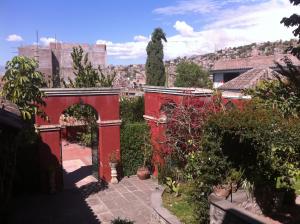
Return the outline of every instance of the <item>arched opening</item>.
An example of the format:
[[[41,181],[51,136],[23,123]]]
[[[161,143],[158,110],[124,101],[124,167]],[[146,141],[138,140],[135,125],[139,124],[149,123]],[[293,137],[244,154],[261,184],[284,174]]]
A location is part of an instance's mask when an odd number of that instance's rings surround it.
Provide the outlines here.
[[[62,128],[61,131],[61,158],[63,169],[63,180],[65,189],[78,188],[89,183],[98,181],[99,177],[99,162],[98,154],[99,156],[98,146],[99,144],[98,135],[99,137],[97,119],[98,121],[98,112],[91,106],[80,102],[79,104],[74,104],[63,111],[60,117],[59,121]]]

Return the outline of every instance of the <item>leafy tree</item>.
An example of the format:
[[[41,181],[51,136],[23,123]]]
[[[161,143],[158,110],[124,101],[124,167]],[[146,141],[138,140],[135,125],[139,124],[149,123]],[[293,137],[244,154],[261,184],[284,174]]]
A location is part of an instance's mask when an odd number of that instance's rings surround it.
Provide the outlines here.
[[[300,15],[296,14],[294,14],[289,17],[285,17],[280,21],[287,27],[296,27],[293,31],[293,35],[299,39],[298,43],[300,43]],[[298,46],[290,48],[292,54],[298,58],[299,60],[300,58],[300,47],[298,44]],[[290,0],[291,4],[295,5],[299,5],[300,4],[300,0]]]
[[[163,51],[163,45],[162,40],[167,41],[166,39],[166,35],[165,34],[161,28],[156,28],[152,34],[152,36],[150,42],[148,43],[146,51],[147,51],[146,70],[146,76],[147,78],[146,83],[149,85],[160,86],[164,86],[165,84],[166,79],[165,74],[165,69],[163,59],[164,56]]]
[[[104,75],[99,65],[98,69],[93,68],[92,64],[91,63],[88,58],[88,53],[84,53],[84,52],[81,46],[77,47],[74,47],[72,52],[71,55],[73,62],[73,67],[75,78],[74,82],[73,80],[69,78],[69,84],[64,83],[65,87],[78,88],[101,87],[112,87],[116,74],[110,74]]]
[[[21,112],[22,116],[24,120],[28,119],[30,120],[36,114],[46,117],[42,110],[38,107],[46,104],[43,100],[44,94],[38,89],[47,85],[41,72],[37,71],[38,66],[38,62],[33,59],[21,56],[15,56],[12,60],[7,62],[6,66],[6,70],[5,74],[2,79],[5,83],[1,92],[1,95],[5,97],[8,100],[16,104]]]
[[[177,87],[211,87],[211,82],[209,78],[209,73],[200,66],[193,62],[183,61],[178,64],[176,68],[176,79],[174,85]]]
[[[93,68],[92,64],[91,63],[88,59],[88,53],[83,54],[85,53],[80,45],[78,48],[76,47],[73,48],[73,53],[72,51],[71,55],[73,62],[73,66],[75,78],[74,82],[69,78],[70,83],[72,87],[77,88],[81,88],[86,87],[84,88],[92,87],[96,87],[97,83],[99,83],[99,76],[97,70]]]

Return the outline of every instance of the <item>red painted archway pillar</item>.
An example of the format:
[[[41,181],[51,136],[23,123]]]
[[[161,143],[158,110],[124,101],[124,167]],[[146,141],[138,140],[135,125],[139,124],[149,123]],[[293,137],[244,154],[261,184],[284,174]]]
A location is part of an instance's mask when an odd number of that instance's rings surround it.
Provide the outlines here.
[[[71,89],[52,89],[40,89],[45,93],[46,97],[44,100],[47,105],[41,108],[47,115],[49,117],[49,121],[44,120],[40,117],[36,117],[36,128],[39,132],[41,141],[40,142],[40,161],[41,169],[43,174],[41,178],[42,182],[43,190],[51,190],[54,184],[54,190],[61,190],[63,186],[63,176],[61,144],[61,126],[59,123],[59,118],[65,109],[75,104],[86,104],[91,106],[97,111],[99,120],[97,121],[99,127],[98,156],[99,177],[106,181],[110,181],[111,177],[109,162],[110,153],[115,152],[118,158],[120,158],[120,129],[121,121],[119,115],[119,97],[120,89],[114,88],[93,88]]]

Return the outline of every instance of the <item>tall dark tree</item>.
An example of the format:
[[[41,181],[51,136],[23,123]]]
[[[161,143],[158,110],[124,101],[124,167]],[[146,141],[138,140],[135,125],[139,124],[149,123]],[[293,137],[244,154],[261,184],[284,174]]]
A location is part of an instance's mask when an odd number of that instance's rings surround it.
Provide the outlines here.
[[[287,27],[295,27],[295,29],[293,30],[293,34],[297,39],[298,37],[298,46],[292,47],[291,48],[291,53],[299,59],[300,59],[300,15],[296,14],[294,14],[289,17],[285,17],[280,21]],[[300,4],[300,0],[290,0],[291,4],[295,5],[299,5]]]
[[[164,55],[163,50],[163,45],[162,40],[166,42],[167,42],[166,36],[164,32],[161,28],[157,28],[153,31],[150,42],[148,43],[146,51],[147,51],[146,72],[146,76],[147,78],[146,83],[149,85],[160,86],[164,86],[166,81],[165,70],[163,59]]]

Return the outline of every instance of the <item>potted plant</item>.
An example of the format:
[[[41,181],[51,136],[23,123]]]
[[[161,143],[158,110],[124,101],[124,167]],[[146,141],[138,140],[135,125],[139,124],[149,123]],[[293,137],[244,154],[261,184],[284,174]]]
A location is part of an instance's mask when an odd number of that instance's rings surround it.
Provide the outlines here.
[[[109,166],[110,164],[111,172],[111,180],[110,182],[114,184],[118,183],[117,174],[117,168],[116,170],[118,163],[118,159],[115,151],[113,151],[110,155],[109,160],[110,158]]]
[[[149,139],[146,132],[145,134],[144,132],[144,142],[141,148],[142,148],[143,152],[143,166],[139,167],[137,171],[137,175],[139,179],[144,180],[150,178],[150,171],[147,165],[151,160],[152,156],[152,147],[149,141]]]
[[[225,183],[214,186],[213,189],[214,192],[217,196],[226,198],[232,193],[236,192],[239,186],[242,179],[243,172],[242,170],[230,169],[225,180]]]

